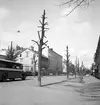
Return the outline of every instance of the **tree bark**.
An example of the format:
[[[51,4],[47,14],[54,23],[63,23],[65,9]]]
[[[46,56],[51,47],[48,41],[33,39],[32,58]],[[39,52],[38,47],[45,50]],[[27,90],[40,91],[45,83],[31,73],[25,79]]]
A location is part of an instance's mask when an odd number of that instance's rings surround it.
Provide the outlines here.
[[[38,46],[38,55],[39,53],[38,62],[38,84],[40,88],[41,86],[41,61],[42,51],[41,46]]]

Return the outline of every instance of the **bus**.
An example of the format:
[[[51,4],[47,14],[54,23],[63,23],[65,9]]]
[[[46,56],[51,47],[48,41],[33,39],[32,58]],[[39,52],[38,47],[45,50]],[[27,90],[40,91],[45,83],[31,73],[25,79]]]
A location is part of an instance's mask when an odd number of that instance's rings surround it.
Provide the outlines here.
[[[0,59],[0,81],[6,81],[8,79],[15,80],[17,78],[22,78],[20,79],[25,80],[26,76],[25,72],[23,70],[23,64],[15,62],[16,61],[7,60],[3,59]]]

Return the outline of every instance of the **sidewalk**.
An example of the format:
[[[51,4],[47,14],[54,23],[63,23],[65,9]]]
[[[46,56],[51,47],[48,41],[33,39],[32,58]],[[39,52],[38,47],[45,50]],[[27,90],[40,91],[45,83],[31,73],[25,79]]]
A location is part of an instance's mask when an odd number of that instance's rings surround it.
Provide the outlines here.
[[[42,82],[43,88],[41,89],[45,89],[49,92],[50,90],[52,94],[49,93],[48,96],[51,96],[52,103],[52,105],[74,105],[72,104],[79,105],[96,105],[96,102],[88,102],[82,99],[84,98],[81,95],[80,97],[80,92],[75,91],[77,90],[79,91],[86,85],[88,85],[92,83],[100,82],[100,80],[96,79],[95,77],[89,76],[84,76],[83,79],[84,82],[82,83],[79,82],[79,77],[75,78],[70,78],[72,79],[67,80],[66,76],[58,76],[54,77],[46,77],[42,78]],[[48,102],[50,103],[46,103],[49,104],[51,103],[51,102]],[[46,99],[47,100],[48,100],[47,96]],[[43,96],[45,97],[44,94]]]
[[[100,80],[92,76],[87,77],[89,76],[85,77],[87,76],[84,77],[85,84],[95,83],[96,82],[100,82]]]
[[[67,77],[68,76],[43,76],[45,77],[41,77],[41,83],[43,86],[50,85],[51,83],[51,85],[55,84],[59,84],[60,83],[74,81],[72,82],[77,81],[78,81],[78,76],[76,79],[74,76],[70,76],[68,80]],[[37,77],[33,78],[35,77],[31,77],[31,78],[34,82],[34,85],[39,85],[37,84],[38,80]]]
[[[83,79],[83,83],[81,83],[79,82],[79,78],[77,75],[76,79],[74,76],[70,76],[69,80],[68,78],[67,80],[67,76],[45,76],[41,78],[41,85],[44,86],[52,85],[57,84],[67,83],[68,84],[76,85],[79,86],[77,85],[82,86],[90,83],[99,82],[100,80],[97,79],[97,78],[90,76],[84,76]],[[38,86],[38,81],[37,77],[28,77],[34,81],[31,83],[31,84],[35,86]]]

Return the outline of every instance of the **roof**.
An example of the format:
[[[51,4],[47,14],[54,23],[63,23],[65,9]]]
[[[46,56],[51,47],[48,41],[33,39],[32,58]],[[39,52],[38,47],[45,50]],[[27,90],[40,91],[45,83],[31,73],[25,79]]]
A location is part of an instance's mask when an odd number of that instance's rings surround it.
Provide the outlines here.
[[[16,55],[17,53],[18,55],[22,53],[23,52],[28,49],[29,50],[32,52],[36,53],[37,55],[38,53],[38,51],[32,50],[28,48],[27,48],[23,50],[20,50],[16,51]],[[46,57],[46,56],[42,54],[42,58],[43,57],[48,59],[48,57]]]
[[[6,59],[6,56],[5,55],[1,55],[0,53],[0,59]]]
[[[24,50],[19,50],[15,51],[15,56],[17,54],[18,55],[25,51],[27,49],[22,49]]]
[[[59,56],[62,57],[61,55],[56,52],[51,48],[50,47],[48,51],[49,51],[50,54],[51,52],[54,53]]]
[[[0,62],[1,61],[12,63],[20,64],[22,63],[17,63],[19,62],[9,60],[3,59],[0,58]]]

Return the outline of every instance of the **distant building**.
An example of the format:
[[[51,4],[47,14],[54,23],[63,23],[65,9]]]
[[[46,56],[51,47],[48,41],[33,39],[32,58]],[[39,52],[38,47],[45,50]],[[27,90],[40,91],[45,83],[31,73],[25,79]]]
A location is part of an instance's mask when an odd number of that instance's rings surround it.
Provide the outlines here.
[[[48,55],[49,63],[48,72],[53,74],[56,75],[61,74],[63,70],[62,67],[62,56],[57,53],[54,51],[53,50],[53,49],[48,48]]]
[[[19,62],[23,64],[23,70],[26,71],[32,71],[33,72],[38,71],[38,53],[35,51],[31,49],[28,48],[21,51],[16,52],[18,53],[18,56],[16,60],[18,61],[16,62]],[[43,71],[46,72],[46,71],[48,67],[48,58],[43,55],[42,56],[42,62],[41,63]]]
[[[63,70],[62,65],[62,56],[57,53],[54,51],[53,50],[53,49],[48,48],[48,50],[46,50],[46,52],[48,56],[42,55],[41,68],[42,66],[41,72],[46,75],[50,75],[50,74],[54,75],[58,75],[62,73]],[[16,60],[18,61],[16,62],[19,62],[23,64],[23,70],[26,71],[31,71],[35,72],[33,71],[38,71],[38,52],[35,51],[31,49],[25,49],[22,51],[17,51],[18,56]],[[35,56],[35,60],[34,62],[34,58]],[[36,65],[35,63],[36,60]],[[35,64],[35,69],[34,67]]]
[[[64,59],[63,58],[62,63],[63,73],[67,73],[66,68],[66,60]]]
[[[4,55],[5,56],[6,55],[6,51],[8,50],[4,49],[0,49],[0,55]]]
[[[62,74],[63,70],[62,57],[62,56],[54,51],[52,50],[54,49],[48,48],[47,48],[43,50],[41,65],[42,69],[41,67],[41,72],[46,75],[51,75],[49,74],[56,75]],[[24,64],[23,65],[23,70],[26,71],[30,71],[34,72],[37,71],[38,73],[38,52],[33,50],[35,49],[33,48],[27,48],[25,49],[17,50],[16,49],[15,54],[17,54],[16,62]],[[6,50],[2,50],[0,54],[1,54],[0,57],[1,58],[6,59]]]
[[[94,73],[97,78],[100,78],[100,35],[99,38],[96,51],[94,58],[95,67],[94,65],[94,67],[95,73]]]
[[[0,49],[0,59],[6,59],[6,51],[8,50],[4,49]]]

